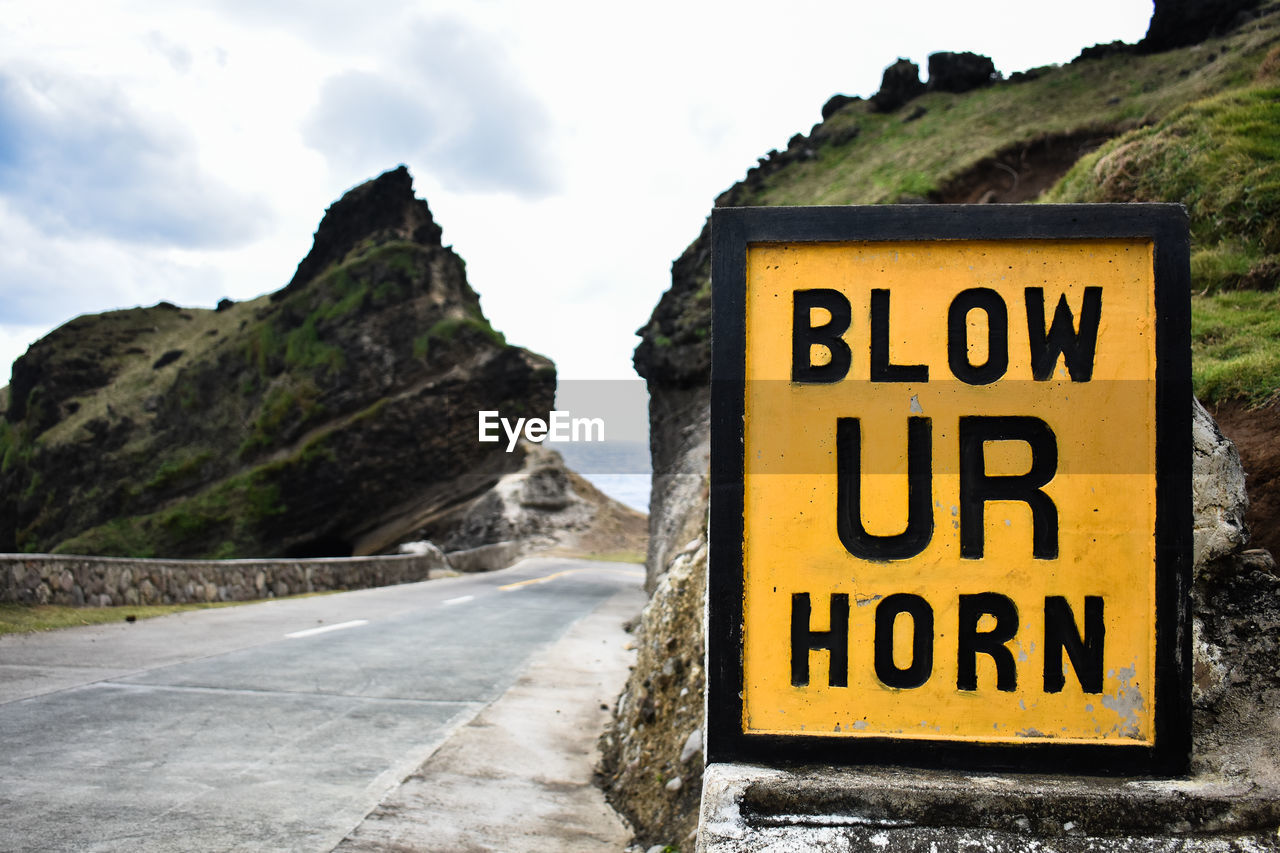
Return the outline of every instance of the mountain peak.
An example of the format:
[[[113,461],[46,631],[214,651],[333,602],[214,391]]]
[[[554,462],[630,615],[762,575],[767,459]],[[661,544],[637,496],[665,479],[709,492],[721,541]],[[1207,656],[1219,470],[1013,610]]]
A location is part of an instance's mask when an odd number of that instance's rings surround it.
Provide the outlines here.
[[[274,295],[275,299],[309,282],[331,265],[339,262],[353,249],[362,244],[404,240],[428,246],[440,246],[442,230],[434,221],[426,202],[414,196],[412,178],[407,168],[403,164],[351,189],[327,209],[315,233],[311,250],[299,264],[290,284]]]

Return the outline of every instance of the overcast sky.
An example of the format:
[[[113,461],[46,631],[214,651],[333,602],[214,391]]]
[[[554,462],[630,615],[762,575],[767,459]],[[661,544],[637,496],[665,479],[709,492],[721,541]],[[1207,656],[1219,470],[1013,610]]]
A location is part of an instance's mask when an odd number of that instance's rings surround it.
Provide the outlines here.
[[[924,67],[928,53],[943,50],[984,52],[1003,73],[1071,59],[1094,42],[1141,39],[1151,14],[1152,0],[917,2],[605,2],[484,0],[414,3],[401,0],[192,0],[188,2],[0,2],[0,293],[0,375],[32,342],[77,314],[165,301],[210,308],[221,298],[247,299],[283,287],[306,252],[325,208],[351,186],[403,162],[466,266],[487,315],[510,341],[552,357],[564,379],[630,379],[634,336],[669,283],[670,263],[697,234],[715,196],[741,178],[758,157],[811,127],[830,94],[872,95],[884,68],[902,55]]]

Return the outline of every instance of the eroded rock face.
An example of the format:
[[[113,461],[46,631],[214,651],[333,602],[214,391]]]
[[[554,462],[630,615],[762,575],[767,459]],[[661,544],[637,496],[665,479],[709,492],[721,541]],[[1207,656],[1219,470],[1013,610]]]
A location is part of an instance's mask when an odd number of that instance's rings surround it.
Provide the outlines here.
[[[648,322],[637,333],[642,337],[632,359],[637,373],[652,385],[659,384],[670,389],[705,387],[710,380],[710,341],[707,332],[710,322],[710,225],[708,220],[698,237],[672,265],[672,285],[663,295]],[[722,198],[726,205],[732,205],[732,190]],[[658,448],[651,438],[651,447]]]
[[[673,549],[674,553],[636,627],[637,663],[617,704],[613,726],[601,738],[601,780],[610,803],[628,818],[643,849],[655,844],[691,849],[702,785],[705,658],[702,613],[706,592],[707,543],[702,536]]]
[[[1280,800],[1280,719],[1276,718],[1280,700],[1280,579],[1274,558],[1266,550],[1254,549],[1231,553],[1198,567],[1192,591],[1193,631],[1193,774],[1197,777],[1223,777],[1263,787],[1273,799]]]
[[[1273,555],[1262,549],[1245,550],[1250,535],[1244,520],[1248,502],[1239,454],[1198,401],[1194,401],[1193,430],[1194,578],[1192,588],[1193,642],[1193,774],[1238,779],[1267,788],[1280,799],[1280,720],[1276,713],[1280,700],[1280,580]]]
[[[1194,458],[1193,467],[1194,522],[1193,539],[1193,561],[1197,567],[1241,549],[1250,536],[1244,517],[1248,506],[1244,471],[1236,447],[1221,433],[1213,419],[1198,401],[1194,399],[1192,433]]]
[[[414,197],[409,173],[402,166],[354,189],[332,205],[317,229],[315,244],[288,287],[268,297],[202,310],[169,305],[77,317],[38,342],[15,364],[11,403],[0,439],[0,550],[167,557],[338,556],[386,552],[405,540],[417,517],[465,504],[521,465],[521,457],[475,439],[477,410],[519,410],[535,416],[551,410],[555,385],[555,367],[544,357],[507,344],[485,318],[460,258],[446,246],[425,202]]]
[[[616,502],[600,492],[585,479],[565,466],[561,455],[551,448],[522,441],[513,455],[521,461],[519,469],[503,475],[491,488],[472,500],[417,520],[410,537],[433,542],[450,554],[498,543],[513,543],[507,550],[512,554],[555,548],[590,553],[644,550],[648,524],[644,514]]]

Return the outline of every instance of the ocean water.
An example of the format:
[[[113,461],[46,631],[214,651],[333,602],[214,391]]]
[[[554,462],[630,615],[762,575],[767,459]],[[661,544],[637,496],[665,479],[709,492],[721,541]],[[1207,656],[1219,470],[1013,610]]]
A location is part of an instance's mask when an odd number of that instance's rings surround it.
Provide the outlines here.
[[[571,442],[546,445],[560,453],[569,467],[581,475],[604,493],[624,504],[645,513],[649,507],[651,473],[648,442],[630,441],[605,441],[601,442]]]

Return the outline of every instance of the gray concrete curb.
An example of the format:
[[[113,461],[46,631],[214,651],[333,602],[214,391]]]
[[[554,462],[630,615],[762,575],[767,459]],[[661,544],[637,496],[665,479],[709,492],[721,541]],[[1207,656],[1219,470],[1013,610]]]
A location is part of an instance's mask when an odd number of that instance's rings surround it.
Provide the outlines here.
[[[739,764],[714,764],[706,767],[697,850],[707,853],[739,853],[767,849],[773,851],[881,850],[886,851],[1036,850],[1048,853],[1101,850],[1165,851],[1273,850],[1279,845],[1280,796],[1246,782],[986,774],[897,768],[800,768],[784,770]]]
[[[634,655],[622,626],[640,610],[646,599],[640,586],[617,593],[577,623],[555,644],[536,654],[518,680],[501,697],[457,729],[334,849],[346,853],[398,850],[429,851],[500,850],[505,853],[622,850],[632,831],[607,803],[593,779],[599,757],[597,739],[609,720],[611,704],[622,688]]]

